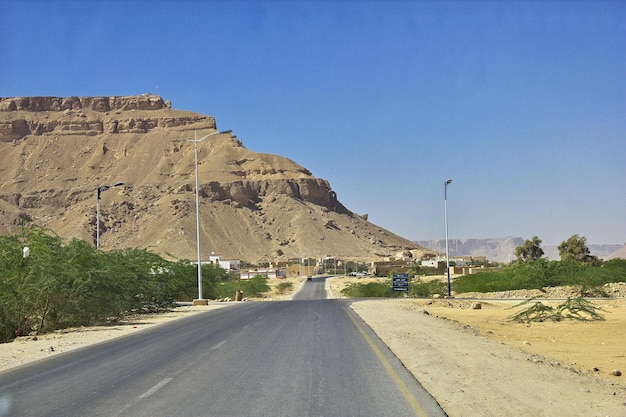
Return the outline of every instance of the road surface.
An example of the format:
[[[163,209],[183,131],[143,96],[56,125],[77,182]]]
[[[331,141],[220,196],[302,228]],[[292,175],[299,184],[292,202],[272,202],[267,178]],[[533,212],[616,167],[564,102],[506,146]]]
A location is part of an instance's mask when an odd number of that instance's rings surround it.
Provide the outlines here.
[[[293,301],[246,302],[180,319],[134,334],[71,352],[0,374],[0,416],[133,416],[137,417],[186,416],[446,416],[439,406],[368,327],[352,312],[346,300],[325,300],[324,279],[317,278],[306,282]]]

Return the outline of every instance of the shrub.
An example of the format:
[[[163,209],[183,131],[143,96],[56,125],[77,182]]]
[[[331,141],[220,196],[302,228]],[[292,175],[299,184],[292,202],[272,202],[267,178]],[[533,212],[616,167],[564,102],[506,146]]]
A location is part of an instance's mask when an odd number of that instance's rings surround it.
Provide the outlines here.
[[[443,296],[447,295],[447,283],[437,280],[433,280],[426,282],[412,282],[409,284],[408,295],[411,297],[422,298],[426,298],[431,297],[436,294],[442,295]]]
[[[34,226],[27,226],[10,235],[0,236],[0,342],[5,342],[17,336],[34,332],[44,332],[66,327],[88,325],[117,319],[130,312],[152,311],[170,308],[174,299],[183,300],[195,287],[195,267],[188,261],[173,263],[145,250],[131,249],[108,251],[99,251],[86,242],[75,239],[66,244],[59,237],[44,229]],[[22,247],[30,247],[30,256],[22,259]]]
[[[621,282],[626,280],[626,260],[616,259],[609,261],[600,266],[586,265],[572,260],[556,261],[549,261],[541,259],[536,261],[520,264],[514,264],[496,271],[482,272],[457,278],[453,283],[453,288],[456,293],[471,292],[492,292],[525,289],[540,289],[545,287],[564,286],[569,285],[581,287],[581,294],[585,294],[589,288],[597,288],[607,283],[614,282]]]
[[[270,291],[270,287],[267,283],[267,276],[263,275],[256,275],[250,279],[244,280],[239,279],[224,281],[219,283],[213,287],[214,298],[218,299],[227,297],[234,298],[237,291],[242,291],[245,297],[259,297],[264,293]]]
[[[277,290],[279,294],[284,294],[287,292],[292,290],[293,288],[293,284],[294,283],[285,281],[286,282],[280,282],[277,286]]]
[[[390,297],[392,294],[392,287],[389,281],[384,282],[355,283],[354,283],[341,290],[341,292],[344,296],[353,298],[366,297]]]

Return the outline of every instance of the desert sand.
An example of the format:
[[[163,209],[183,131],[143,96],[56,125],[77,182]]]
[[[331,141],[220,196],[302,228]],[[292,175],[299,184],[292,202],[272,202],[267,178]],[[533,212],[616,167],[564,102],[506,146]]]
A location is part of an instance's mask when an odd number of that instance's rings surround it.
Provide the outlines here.
[[[527,324],[515,323],[509,320],[518,301],[494,298],[481,300],[482,309],[470,308],[475,301],[457,297],[448,299],[360,299],[351,301],[351,307],[379,336],[417,379],[439,402],[448,415],[455,417],[521,416],[626,417],[626,382],[623,376],[613,376],[613,370],[626,371],[626,298],[593,301],[603,308],[604,321],[592,322],[563,321]],[[10,343],[0,345],[0,372],[23,364],[124,335],[188,315],[221,307],[225,303],[212,303],[208,306],[182,306],[169,313],[131,318],[127,321],[109,326],[70,329],[36,337],[22,337]],[[326,281],[329,297],[339,298],[341,288],[351,280],[338,278]],[[279,294],[274,290],[267,299],[283,300],[291,298],[290,294]],[[294,278],[294,294],[303,282]]]

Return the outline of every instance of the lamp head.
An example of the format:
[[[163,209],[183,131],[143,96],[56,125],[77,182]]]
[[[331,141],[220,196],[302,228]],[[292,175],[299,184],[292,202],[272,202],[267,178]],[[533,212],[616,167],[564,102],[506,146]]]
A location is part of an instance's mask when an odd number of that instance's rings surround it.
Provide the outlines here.
[[[448,184],[452,183],[452,179],[448,179],[445,184],[447,185]]]

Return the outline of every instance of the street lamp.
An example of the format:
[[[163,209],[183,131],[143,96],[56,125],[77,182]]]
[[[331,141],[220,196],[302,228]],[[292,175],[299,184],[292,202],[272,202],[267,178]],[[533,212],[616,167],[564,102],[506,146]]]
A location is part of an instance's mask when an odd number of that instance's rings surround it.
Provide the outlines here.
[[[109,188],[124,185],[124,182],[118,182],[112,185],[108,185],[98,186],[97,189],[97,214],[96,212],[97,217],[96,219],[97,227],[96,244],[96,248],[99,249],[100,243],[100,228],[99,224],[100,212],[100,204],[99,204],[101,197],[101,193],[109,189]]]
[[[447,284],[448,296],[452,295],[451,294],[450,271],[449,254],[448,237],[448,231],[447,208],[447,186],[452,183],[452,179],[448,179],[444,184],[444,206],[445,228],[445,234],[446,256],[447,280]]]
[[[198,166],[198,148],[197,144],[211,136],[219,134],[230,133],[232,130],[222,131],[213,132],[197,140],[197,135],[194,131],[194,140],[186,140],[189,142],[194,142],[195,162],[195,186],[196,210],[197,254],[197,275],[199,300],[203,300],[202,291],[202,272],[200,238],[200,225],[199,202]]]

